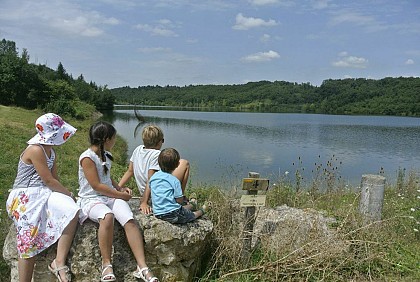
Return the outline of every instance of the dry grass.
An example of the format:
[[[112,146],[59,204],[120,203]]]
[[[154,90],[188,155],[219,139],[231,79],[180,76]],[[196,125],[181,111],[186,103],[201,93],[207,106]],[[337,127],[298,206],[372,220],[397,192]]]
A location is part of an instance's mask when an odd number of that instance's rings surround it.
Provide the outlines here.
[[[420,192],[418,173],[409,173],[407,180],[404,177],[398,191],[395,187],[387,187],[383,209],[383,220],[366,223],[360,216],[358,211],[359,201],[359,193],[347,191],[336,191],[325,194],[305,192],[301,190],[298,194],[286,184],[277,183],[276,187],[267,193],[267,201],[270,207],[285,204],[302,208],[313,208],[337,219],[337,221],[331,228],[337,235],[328,239],[310,238],[303,244],[296,248],[289,247],[278,249],[269,244],[260,244],[252,250],[252,255],[249,263],[242,258],[243,236],[242,225],[235,214],[244,212],[237,208],[233,195],[228,196],[214,188],[207,196],[217,204],[217,212],[209,214],[215,225],[213,255],[205,273],[198,281],[358,281],[420,281],[420,238],[416,229],[419,229],[420,213]],[[280,245],[288,244],[293,235],[288,236],[271,237],[270,241]]]

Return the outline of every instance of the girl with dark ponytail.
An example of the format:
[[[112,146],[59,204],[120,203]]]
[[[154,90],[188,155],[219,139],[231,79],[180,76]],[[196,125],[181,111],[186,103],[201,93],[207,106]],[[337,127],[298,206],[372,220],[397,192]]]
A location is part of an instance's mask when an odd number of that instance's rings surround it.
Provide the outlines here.
[[[137,268],[133,273],[134,277],[141,278],[147,282],[158,282],[159,280],[155,277],[147,266],[145,261],[144,246],[143,238],[137,225],[127,201],[131,199],[132,191],[128,188],[119,186],[110,176],[111,165],[113,160],[112,155],[110,151],[115,144],[116,138],[116,130],[109,122],[99,121],[92,125],[89,131],[90,146],[86,151],[82,153],[79,159],[79,186],[80,186],[78,203],[81,209],[79,222],[82,224],[87,218],[99,224],[98,238],[102,260],[102,266],[101,281],[116,281],[111,262],[112,242],[113,238],[114,218],[122,225],[126,233],[129,244],[136,260]]]

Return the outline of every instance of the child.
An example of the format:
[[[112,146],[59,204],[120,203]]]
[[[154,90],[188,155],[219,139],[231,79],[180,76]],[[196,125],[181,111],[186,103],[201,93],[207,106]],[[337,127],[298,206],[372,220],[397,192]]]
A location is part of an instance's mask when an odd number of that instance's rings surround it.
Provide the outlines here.
[[[136,260],[137,264],[137,270],[132,273],[136,278],[140,278],[147,282],[158,282],[159,280],[152,274],[150,269],[146,265],[145,259],[143,238],[134,220],[132,211],[126,201],[131,200],[131,190],[127,188],[119,186],[110,176],[111,163],[113,159],[109,151],[115,146],[116,136],[116,129],[110,124],[103,121],[99,121],[91,126],[89,133],[89,137],[91,146],[86,151],[82,153],[79,159],[79,183],[80,187],[78,204],[80,205],[81,209],[80,219],[81,223],[88,218],[95,222],[99,223],[98,239],[102,258],[102,268],[101,281],[115,281],[116,279],[112,269],[111,258],[113,239],[114,218],[124,227],[128,242]]]
[[[9,215],[13,220],[17,231],[18,267],[19,282],[31,281],[33,272],[36,255],[48,248],[58,240],[56,257],[47,268],[56,276],[59,281],[71,281],[70,269],[65,265],[67,256],[73,240],[76,228],[79,209],[74,200],[71,192],[59,182],[56,163],[56,156],[53,146],[58,146],[63,144],[76,132],[75,128],[63,121],[61,117],[53,113],[47,113],[37,119],[35,125],[37,134],[27,142],[29,146],[20,155],[17,174],[13,187],[7,199],[7,210]]]
[[[149,179],[156,171],[160,170],[158,162],[158,157],[164,141],[164,136],[161,128],[155,125],[150,125],[143,128],[142,135],[143,145],[138,146],[133,152],[130,161],[128,169],[118,184],[123,187],[133,175],[134,175],[140,194],[142,197],[140,205],[140,209],[144,214],[151,214],[151,209],[148,203],[150,196],[150,189],[148,183]],[[181,159],[179,165],[172,173],[181,183],[181,188],[184,194],[189,176],[189,163],[187,160]]]
[[[158,158],[158,162],[161,170],[155,173],[150,179],[150,187],[152,199],[152,203],[154,215],[158,218],[173,223],[185,223],[193,221],[204,214],[207,209],[208,209],[209,205],[203,205],[202,209],[193,212],[191,211],[192,205],[182,206],[183,200],[183,194],[180,182],[176,177],[171,174],[177,167],[179,165],[180,157],[179,153],[174,148],[163,149]]]

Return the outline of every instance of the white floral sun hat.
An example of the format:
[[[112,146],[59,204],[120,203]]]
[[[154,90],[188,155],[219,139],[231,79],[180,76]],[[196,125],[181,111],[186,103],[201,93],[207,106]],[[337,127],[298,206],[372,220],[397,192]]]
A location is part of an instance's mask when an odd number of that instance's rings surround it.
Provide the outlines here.
[[[31,144],[56,145],[60,145],[64,143],[75,133],[77,129],[72,126],[64,121],[61,117],[56,114],[52,113],[47,113],[38,118],[35,123],[35,126],[38,133],[26,143]]]

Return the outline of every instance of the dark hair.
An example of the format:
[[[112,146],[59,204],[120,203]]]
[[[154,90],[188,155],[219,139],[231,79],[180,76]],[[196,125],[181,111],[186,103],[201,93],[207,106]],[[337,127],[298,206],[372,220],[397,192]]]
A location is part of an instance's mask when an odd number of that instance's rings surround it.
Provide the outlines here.
[[[91,145],[95,145],[99,146],[100,150],[100,157],[103,162],[106,162],[106,157],[107,157],[112,161],[114,160],[113,159],[112,155],[105,153],[104,146],[104,144],[107,140],[112,138],[116,134],[116,130],[113,125],[107,122],[103,121],[98,121],[90,127],[89,134],[89,140]],[[109,169],[105,166],[107,165],[103,165],[105,174],[107,174],[108,170]]]
[[[180,155],[179,155],[178,151],[173,148],[167,148],[163,150],[162,150],[158,158],[158,162],[161,170],[165,172],[170,173],[176,169],[178,167],[180,159]]]

